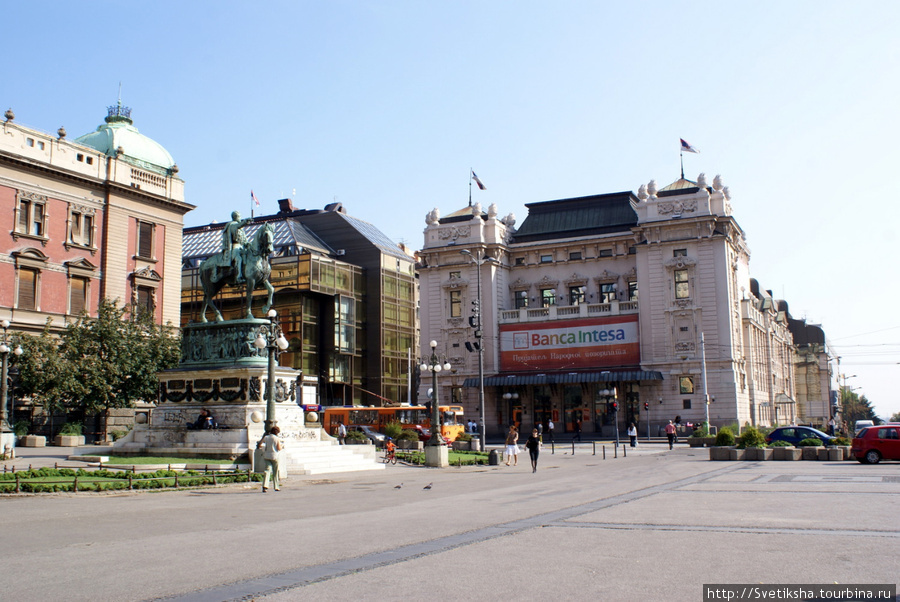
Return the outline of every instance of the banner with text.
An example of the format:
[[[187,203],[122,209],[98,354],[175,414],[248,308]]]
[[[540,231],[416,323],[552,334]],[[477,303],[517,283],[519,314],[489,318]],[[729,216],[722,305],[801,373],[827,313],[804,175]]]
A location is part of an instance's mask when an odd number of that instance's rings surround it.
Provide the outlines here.
[[[584,369],[636,365],[640,364],[638,315],[613,317],[523,324],[506,324],[500,326],[500,366],[502,371]]]

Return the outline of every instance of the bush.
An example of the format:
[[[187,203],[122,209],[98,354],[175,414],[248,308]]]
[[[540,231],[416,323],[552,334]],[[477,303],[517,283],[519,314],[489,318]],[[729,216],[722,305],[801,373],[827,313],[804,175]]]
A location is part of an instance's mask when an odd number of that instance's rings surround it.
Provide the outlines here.
[[[419,441],[419,436],[416,430],[410,429],[402,429],[401,431],[395,439],[398,441]]]
[[[709,434],[708,425],[705,421],[696,425],[690,437],[706,437],[710,436]]]
[[[807,438],[800,441],[797,445],[798,447],[815,446],[823,446],[823,441],[817,438]]]
[[[116,441],[126,436],[129,432],[129,430],[112,430],[109,434],[113,441]]]
[[[31,423],[26,420],[20,420],[15,423],[14,428],[15,435],[19,438],[23,437],[27,435],[31,427]]]
[[[841,446],[849,446],[853,443],[849,438],[843,437],[837,437],[832,441],[832,445]]]
[[[473,436],[469,433],[464,432],[457,436],[456,441],[468,442],[472,440]]]
[[[400,423],[396,421],[393,421],[386,424],[384,428],[384,434],[388,437],[390,437],[395,440],[399,438],[402,432],[402,427]]]
[[[348,440],[359,441],[363,441],[367,440],[367,436],[363,432],[356,430],[348,430],[347,434],[345,438]]]
[[[752,426],[750,426],[745,428],[737,440],[737,445],[739,449],[754,448],[762,448],[766,446],[765,437],[758,429]]]
[[[718,432],[715,442],[715,446],[733,446],[735,443],[735,439],[734,435],[732,431],[729,427],[722,427]]]
[[[65,423],[59,432],[60,435],[69,436],[81,436],[83,433],[83,428],[81,424],[75,423]]]
[[[776,440],[769,444],[768,447],[772,448],[779,447],[790,447],[791,443],[781,440]]]

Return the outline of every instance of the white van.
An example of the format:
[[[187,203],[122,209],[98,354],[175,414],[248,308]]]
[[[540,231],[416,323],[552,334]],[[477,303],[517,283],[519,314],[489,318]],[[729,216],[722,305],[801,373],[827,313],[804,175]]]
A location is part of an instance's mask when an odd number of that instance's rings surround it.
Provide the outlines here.
[[[860,430],[866,427],[874,426],[874,422],[871,420],[857,420],[855,423],[855,427],[854,434],[858,434]]]

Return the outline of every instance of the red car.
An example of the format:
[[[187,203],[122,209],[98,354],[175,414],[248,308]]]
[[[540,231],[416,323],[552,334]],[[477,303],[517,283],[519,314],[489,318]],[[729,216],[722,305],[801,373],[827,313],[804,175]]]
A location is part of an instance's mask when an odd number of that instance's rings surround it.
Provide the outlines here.
[[[900,460],[900,424],[884,424],[882,425],[866,427],[857,434],[852,441],[851,453],[860,463],[875,464],[882,460]]]

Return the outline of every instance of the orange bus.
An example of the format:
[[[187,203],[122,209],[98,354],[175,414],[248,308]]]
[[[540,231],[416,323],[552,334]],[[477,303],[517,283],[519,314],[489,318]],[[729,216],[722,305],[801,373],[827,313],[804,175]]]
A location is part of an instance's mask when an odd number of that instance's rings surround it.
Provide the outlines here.
[[[324,414],[323,421],[324,426],[329,434],[335,434],[339,423],[346,425],[366,425],[380,432],[384,432],[384,427],[391,422],[399,422],[402,428],[414,429],[418,426],[431,430],[431,415],[427,408],[420,406],[369,407],[357,406],[325,406],[323,410]],[[446,406],[440,405],[439,410],[441,417],[441,434],[452,443],[465,429],[462,406]]]

